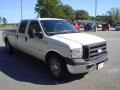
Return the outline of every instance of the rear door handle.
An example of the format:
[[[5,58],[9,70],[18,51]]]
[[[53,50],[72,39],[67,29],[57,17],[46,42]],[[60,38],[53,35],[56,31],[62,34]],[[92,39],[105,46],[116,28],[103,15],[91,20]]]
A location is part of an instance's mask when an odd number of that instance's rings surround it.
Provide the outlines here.
[[[16,36],[17,38],[18,40],[18,35]]]
[[[25,37],[25,42],[27,42],[27,37]]]

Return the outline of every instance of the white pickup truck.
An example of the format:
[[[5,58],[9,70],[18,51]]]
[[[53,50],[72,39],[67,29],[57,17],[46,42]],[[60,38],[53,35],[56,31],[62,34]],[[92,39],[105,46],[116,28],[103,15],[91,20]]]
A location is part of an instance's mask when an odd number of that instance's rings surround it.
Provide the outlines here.
[[[18,30],[4,31],[3,34],[3,39],[5,43],[7,51],[12,53],[13,49],[17,49],[22,51],[35,57],[39,59],[44,61],[48,66],[52,75],[57,79],[62,79],[67,74],[65,73],[77,74],[82,73],[86,73],[92,70],[98,69],[102,68],[104,64],[107,60],[107,49],[106,41],[103,39],[97,36],[95,36],[83,33],[77,32],[71,24],[65,20],[61,19],[53,18],[42,18],[38,19],[35,19],[23,20],[20,22]]]

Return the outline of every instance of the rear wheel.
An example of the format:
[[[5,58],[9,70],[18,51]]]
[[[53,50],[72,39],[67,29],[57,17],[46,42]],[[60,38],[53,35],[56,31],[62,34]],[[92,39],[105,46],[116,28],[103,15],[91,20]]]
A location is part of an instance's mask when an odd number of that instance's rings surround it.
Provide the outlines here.
[[[64,79],[67,75],[67,71],[66,73],[67,70],[65,62],[60,59],[62,59],[59,55],[55,54],[55,55],[50,56],[48,62],[49,69],[53,77],[58,80]]]

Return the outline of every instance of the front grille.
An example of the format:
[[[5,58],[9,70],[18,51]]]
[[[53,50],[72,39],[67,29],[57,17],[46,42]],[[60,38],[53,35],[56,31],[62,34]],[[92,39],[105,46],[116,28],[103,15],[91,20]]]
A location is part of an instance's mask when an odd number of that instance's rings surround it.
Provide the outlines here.
[[[87,60],[86,61],[94,59],[99,57],[105,54],[106,52],[107,54],[106,46],[106,42],[102,43],[100,43],[89,45],[83,46],[83,59]]]

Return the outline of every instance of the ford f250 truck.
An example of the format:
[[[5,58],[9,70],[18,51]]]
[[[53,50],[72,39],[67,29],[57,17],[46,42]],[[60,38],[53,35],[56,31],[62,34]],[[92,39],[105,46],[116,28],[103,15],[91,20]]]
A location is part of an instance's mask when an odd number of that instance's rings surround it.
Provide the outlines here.
[[[105,40],[97,36],[81,33],[74,29],[74,27],[68,22],[66,20],[54,18],[41,18],[39,19],[34,19],[22,20],[19,25],[17,30],[4,31],[3,34],[3,39],[5,43],[6,48],[8,51],[9,52],[13,52],[13,49],[17,49],[35,57],[45,62],[48,66],[51,73],[51,75],[57,79],[62,79],[67,74],[65,73],[73,74],[88,73],[89,71],[97,69],[97,70],[102,68],[104,64],[107,60],[107,44]]]

